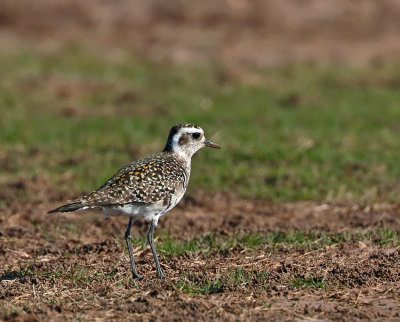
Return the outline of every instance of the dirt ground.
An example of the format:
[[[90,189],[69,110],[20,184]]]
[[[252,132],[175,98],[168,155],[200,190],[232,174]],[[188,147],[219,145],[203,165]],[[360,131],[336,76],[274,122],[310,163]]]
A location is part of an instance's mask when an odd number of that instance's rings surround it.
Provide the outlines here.
[[[127,222],[126,218],[102,219],[101,215],[89,213],[56,214],[48,215],[46,211],[75,196],[50,185],[46,178],[40,176],[31,180],[21,180],[0,186],[1,198],[7,202],[0,208],[0,319],[15,321],[27,320],[106,319],[169,320],[233,320],[296,319],[333,320],[387,319],[400,320],[400,249],[376,245],[372,242],[338,243],[309,251],[297,247],[272,250],[264,248],[244,248],[239,245],[224,251],[216,248],[208,251],[185,252],[179,255],[161,256],[161,262],[167,277],[164,281],[157,279],[151,249],[138,247],[134,249],[139,272],[146,277],[132,285],[129,263],[123,237]],[[179,207],[161,218],[156,234],[167,231],[177,240],[188,240],[195,236],[207,236],[211,232],[222,238],[241,232],[254,233],[298,228],[306,231],[315,230],[331,232],[352,232],[385,226],[400,230],[399,204],[354,205],[308,202],[275,204],[259,200],[242,200],[228,193],[209,193],[193,190]],[[325,287],[298,287],[292,281],[302,281],[314,276],[316,284],[323,278],[326,282]],[[204,285],[215,280],[226,281],[202,292],[190,292],[187,285]],[[136,236],[145,236],[147,226],[138,221],[132,233]],[[240,273],[240,277],[233,282],[228,282],[231,272]]]

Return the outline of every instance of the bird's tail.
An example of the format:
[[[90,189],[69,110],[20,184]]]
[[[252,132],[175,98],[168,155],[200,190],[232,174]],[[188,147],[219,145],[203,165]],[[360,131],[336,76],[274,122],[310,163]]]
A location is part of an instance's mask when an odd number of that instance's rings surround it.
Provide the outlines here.
[[[70,212],[81,209],[82,208],[86,206],[81,202],[75,202],[73,203],[67,204],[52,210],[48,211],[48,213],[63,212]]]

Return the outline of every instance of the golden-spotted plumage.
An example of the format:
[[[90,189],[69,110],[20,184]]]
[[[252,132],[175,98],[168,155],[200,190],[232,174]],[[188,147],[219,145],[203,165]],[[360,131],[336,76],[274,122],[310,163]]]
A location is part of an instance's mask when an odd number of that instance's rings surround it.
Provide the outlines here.
[[[77,201],[88,207],[98,206],[121,205],[131,203],[143,203],[148,204],[163,201],[164,205],[168,206],[171,201],[171,197],[176,191],[185,189],[189,175],[183,165],[175,158],[171,152],[162,152],[158,154],[152,155],[132,163],[127,166],[122,168],[110,179],[101,187],[95,191],[81,198]]]

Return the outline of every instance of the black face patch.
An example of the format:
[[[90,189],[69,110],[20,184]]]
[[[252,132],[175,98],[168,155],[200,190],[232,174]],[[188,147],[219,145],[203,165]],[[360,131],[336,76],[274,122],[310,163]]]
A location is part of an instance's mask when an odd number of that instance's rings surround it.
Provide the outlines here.
[[[178,131],[179,129],[179,125],[176,125],[172,127],[169,134],[169,137],[173,137]]]
[[[180,146],[181,145],[184,145],[188,143],[189,141],[189,135],[185,133],[183,133],[180,137],[178,142]]]

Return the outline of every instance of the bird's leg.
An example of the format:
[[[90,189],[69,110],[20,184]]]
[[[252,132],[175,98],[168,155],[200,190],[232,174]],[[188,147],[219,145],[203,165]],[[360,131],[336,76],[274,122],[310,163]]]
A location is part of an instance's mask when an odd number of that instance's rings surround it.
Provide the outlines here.
[[[134,259],[133,255],[131,239],[132,239],[130,232],[132,224],[133,224],[133,217],[130,217],[127,229],[125,233],[125,239],[128,247],[131,264],[133,279],[138,278],[140,281],[143,277],[139,275],[136,268]]]
[[[164,278],[164,275],[160,265],[156,251],[154,244],[154,239],[153,235],[154,231],[154,221],[153,221],[150,226],[150,228],[147,237],[149,243],[153,254],[156,265],[157,271],[160,278]]]

